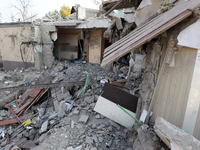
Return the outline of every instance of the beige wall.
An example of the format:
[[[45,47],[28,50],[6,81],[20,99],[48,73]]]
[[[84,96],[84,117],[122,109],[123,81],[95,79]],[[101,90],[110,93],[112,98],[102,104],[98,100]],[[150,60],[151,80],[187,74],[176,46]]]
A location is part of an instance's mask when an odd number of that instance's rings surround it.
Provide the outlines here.
[[[100,64],[101,62],[101,54],[102,46],[101,48],[102,44],[102,31],[100,30],[94,30],[90,31],[89,47],[89,62],[91,63],[95,63]]]
[[[0,28],[0,55],[2,56],[2,60],[5,61],[11,61],[18,62],[22,62],[22,60],[20,50],[20,46],[22,42],[30,41],[31,33],[32,35],[31,27],[2,27],[4,28]],[[32,45],[28,46],[22,46],[23,50],[22,49],[23,53],[24,61],[27,62],[34,62],[34,54]]]

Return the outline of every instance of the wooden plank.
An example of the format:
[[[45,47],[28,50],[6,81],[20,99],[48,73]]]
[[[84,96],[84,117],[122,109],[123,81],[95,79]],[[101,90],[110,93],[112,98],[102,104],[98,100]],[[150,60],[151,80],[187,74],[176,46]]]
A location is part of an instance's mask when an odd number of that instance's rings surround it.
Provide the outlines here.
[[[137,41],[133,42],[128,42],[130,43],[117,50],[111,54],[110,53],[109,57],[104,58],[102,63],[101,66],[104,67],[110,63],[111,63],[117,59],[118,59],[124,55],[125,55],[131,51],[147,42],[148,40],[153,39],[153,38],[167,30],[176,24],[180,22],[192,14],[192,12],[188,10],[189,11],[186,11],[182,14],[174,18],[169,22],[166,23],[162,26],[153,31],[148,34],[147,34],[143,37]]]
[[[0,126],[2,126],[11,124],[18,123],[18,120],[15,118],[13,119],[0,121]],[[30,115],[26,116],[20,117],[20,120],[23,122],[29,119],[32,115]]]
[[[80,85],[80,86],[85,84],[85,80],[84,82],[72,82],[64,81],[62,82],[55,83],[45,84],[41,84],[31,85],[23,86],[25,85],[21,86],[16,86],[10,87],[0,88],[0,92],[4,91],[17,90],[23,90],[35,88],[41,88],[56,87],[60,87],[65,86],[70,87]]]
[[[30,149],[36,146],[35,143],[35,141],[28,141],[19,148],[27,149]]]
[[[19,108],[15,108],[14,111],[16,114],[17,114],[27,107],[31,102],[32,101],[27,101],[23,106]]]
[[[160,15],[161,16],[165,19],[156,25],[157,26],[151,26],[156,22],[150,23],[150,24],[146,26],[146,32],[143,31],[144,34],[143,34],[137,38],[133,37],[126,41],[120,40],[114,44],[118,44],[118,46],[114,47],[111,52],[110,49],[110,48],[105,49],[105,55],[109,50],[110,52],[108,53],[115,52],[115,55],[117,51],[119,53],[120,50],[123,50],[124,47],[129,47],[129,51],[124,51],[122,55],[122,56],[126,54],[130,51],[138,47],[134,47],[130,45],[135,42],[144,36],[152,32],[163,25],[164,24],[165,24],[172,19],[172,21],[174,17],[177,18],[177,21],[172,24],[172,26],[182,21],[182,19],[181,17],[180,19],[176,17],[177,15],[180,17],[180,14],[184,13],[187,9],[192,10],[193,10],[200,6],[200,2],[195,1],[193,0],[194,1],[183,2],[179,2],[175,7],[168,11]],[[110,57],[106,60],[107,57],[105,56],[102,62],[102,65],[100,66],[104,67],[110,63],[111,63],[115,60],[121,57],[118,56],[113,56],[113,59],[112,56],[108,56]],[[132,32],[129,36],[134,34],[135,31],[132,31]],[[146,41],[150,39],[151,37],[150,35]],[[165,27],[167,29],[162,29],[165,31],[169,28]],[[163,32],[161,30],[159,34]],[[145,30],[144,28],[143,30]],[[108,61],[109,60],[111,61]]]

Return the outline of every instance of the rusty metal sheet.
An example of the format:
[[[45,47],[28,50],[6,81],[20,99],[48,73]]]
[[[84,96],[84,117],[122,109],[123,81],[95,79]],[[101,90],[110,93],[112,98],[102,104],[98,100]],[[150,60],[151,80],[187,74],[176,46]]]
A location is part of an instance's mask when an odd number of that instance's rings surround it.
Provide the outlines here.
[[[41,90],[37,88],[35,88],[28,94],[29,96],[34,98],[35,97],[39,94]]]
[[[28,97],[32,97],[32,101],[31,99],[32,102],[39,93],[40,93],[41,89],[37,88],[34,88],[23,100],[19,103],[15,109],[16,110],[25,102]]]
[[[6,108],[7,106],[8,110],[10,110],[10,111],[17,119],[19,123],[22,123],[23,122],[15,113],[9,103],[8,105],[7,103]]]

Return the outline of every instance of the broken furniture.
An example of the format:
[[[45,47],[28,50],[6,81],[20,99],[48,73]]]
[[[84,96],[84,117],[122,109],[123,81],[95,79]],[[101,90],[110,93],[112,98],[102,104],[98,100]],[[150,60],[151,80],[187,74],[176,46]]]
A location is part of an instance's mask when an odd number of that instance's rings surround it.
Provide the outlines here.
[[[99,113],[116,122],[128,128],[133,126],[135,122],[135,120],[120,108],[116,105],[118,104],[123,107],[126,111],[134,117],[136,116],[135,114],[137,106],[138,99],[139,98],[126,92],[114,86],[107,83],[105,83],[104,87],[102,91],[103,91],[97,102],[95,107],[94,110]]]
[[[126,79],[116,80],[118,81],[112,81],[110,78],[106,77],[105,80],[109,83],[116,86],[121,87],[123,88],[125,85],[127,81]]]
[[[8,109],[15,117],[14,119],[0,121],[0,126],[16,123],[18,122],[20,124],[22,123],[31,117],[32,115],[25,116],[21,117],[18,116],[22,115],[25,112],[33,105],[41,99],[44,94],[48,91],[48,87],[47,89],[41,89],[43,90],[39,89],[36,88],[34,89],[19,103],[15,109],[13,107],[12,108],[10,104],[6,104],[6,106]],[[30,96],[31,100],[27,98],[29,98]]]

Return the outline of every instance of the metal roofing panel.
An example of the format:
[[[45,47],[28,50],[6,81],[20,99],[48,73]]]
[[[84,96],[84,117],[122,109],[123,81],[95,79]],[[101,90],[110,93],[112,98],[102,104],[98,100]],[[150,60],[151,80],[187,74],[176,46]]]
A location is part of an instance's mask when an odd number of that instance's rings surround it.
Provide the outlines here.
[[[170,10],[164,13],[157,16],[152,16],[154,17],[150,18],[144,23],[139,26],[134,30],[131,32],[126,36],[113,44],[109,47],[105,49],[103,59],[101,66],[104,67],[125,55],[136,48],[137,48],[145,43],[150,40],[167,30],[192,14],[192,10],[193,10],[200,6],[200,0],[191,0],[187,2],[181,2],[179,3]]]

